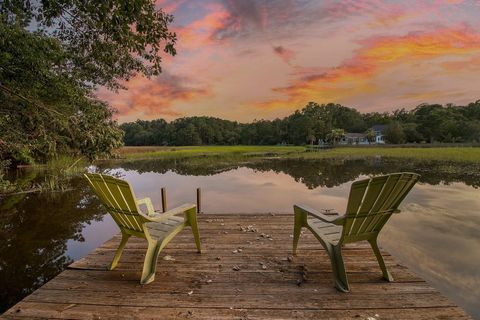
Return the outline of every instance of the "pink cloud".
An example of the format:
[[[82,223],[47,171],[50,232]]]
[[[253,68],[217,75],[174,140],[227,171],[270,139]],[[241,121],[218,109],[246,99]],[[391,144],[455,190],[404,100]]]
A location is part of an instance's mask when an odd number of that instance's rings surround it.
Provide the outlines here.
[[[172,108],[175,103],[180,102],[186,102],[210,95],[209,90],[187,85],[188,79],[171,75],[167,73],[163,73],[155,79],[147,79],[143,77],[136,77],[125,84],[129,89],[118,93],[114,93],[104,90],[99,90],[98,95],[99,98],[107,101],[117,109],[119,117],[125,117],[134,114],[140,113],[149,118],[172,117],[177,117],[183,115]]]
[[[224,28],[230,16],[229,13],[220,6],[214,6],[210,5],[209,7],[213,10],[203,17],[194,21],[187,25],[174,29],[177,33],[179,41],[178,42],[179,46],[186,49],[193,49],[211,44],[216,41],[215,35],[219,30]]]

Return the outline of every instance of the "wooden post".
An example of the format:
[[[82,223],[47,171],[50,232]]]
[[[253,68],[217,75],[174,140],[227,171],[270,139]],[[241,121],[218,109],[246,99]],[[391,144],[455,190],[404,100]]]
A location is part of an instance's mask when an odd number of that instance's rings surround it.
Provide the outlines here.
[[[166,188],[162,187],[161,190],[162,209],[163,212],[166,212],[167,211],[166,194]]]
[[[201,213],[201,188],[197,188],[197,213]]]

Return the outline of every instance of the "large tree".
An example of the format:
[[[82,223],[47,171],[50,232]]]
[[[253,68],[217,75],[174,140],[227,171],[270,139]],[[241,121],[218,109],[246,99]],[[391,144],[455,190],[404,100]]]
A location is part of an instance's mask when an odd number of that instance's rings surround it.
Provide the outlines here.
[[[67,63],[63,65],[73,78],[82,81],[86,85],[102,85],[118,89],[121,85],[120,80],[128,79],[139,72],[147,76],[158,75],[161,71],[162,51],[172,55],[176,53],[174,46],[176,39],[176,34],[168,31],[168,26],[173,20],[173,16],[155,7],[155,2],[151,0],[122,1],[118,0],[96,1],[74,0],[40,0],[36,1],[24,0],[5,0],[0,3],[0,19],[3,24],[20,26],[29,30],[35,30],[58,40],[63,48]]]
[[[399,122],[394,121],[389,124],[385,129],[385,138],[388,143],[397,144],[404,143],[405,141],[405,135],[404,130],[402,126]]]
[[[161,72],[162,53],[174,55],[175,34],[168,31],[168,26],[173,17],[156,8],[154,2],[145,0],[127,1],[78,1],[74,0],[40,1],[17,1],[8,0],[0,2],[0,159],[10,158],[18,162],[42,161],[61,153],[81,154],[91,158],[108,153],[121,144],[122,132],[112,118],[113,109],[107,104],[96,99],[94,94],[99,85],[114,90],[122,88],[122,83],[138,73],[148,76],[154,76]]]

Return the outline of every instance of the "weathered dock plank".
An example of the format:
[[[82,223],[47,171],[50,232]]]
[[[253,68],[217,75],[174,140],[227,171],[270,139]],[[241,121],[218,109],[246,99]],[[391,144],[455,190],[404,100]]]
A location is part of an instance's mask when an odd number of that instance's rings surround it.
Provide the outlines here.
[[[53,319],[309,319],[368,319],[470,319],[463,310],[405,267],[396,263],[393,257],[384,251],[385,260],[396,281],[390,284],[381,279],[381,273],[374,256],[367,244],[354,244],[346,247],[344,253],[351,290],[348,294],[338,292],[333,288],[330,263],[324,250],[311,234],[306,231],[302,236],[297,257],[289,258],[291,251],[293,217],[289,215],[252,215],[231,214],[227,215],[200,215],[199,220],[203,253],[197,255],[191,233],[187,229],[177,236],[162,253],[159,262],[155,281],[148,285],[140,285],[139,281],[146,245],[145,240],[132,238],[128,244],[117,269],[113,271],[106,271],[120,238],[115,236],[86,257],[76,262],[52,280],[6,312],[2,317],[6,319],[44,318]],[[237,265],[241,270],[232,270]],[[168,255],[170,259],[162,259]]]

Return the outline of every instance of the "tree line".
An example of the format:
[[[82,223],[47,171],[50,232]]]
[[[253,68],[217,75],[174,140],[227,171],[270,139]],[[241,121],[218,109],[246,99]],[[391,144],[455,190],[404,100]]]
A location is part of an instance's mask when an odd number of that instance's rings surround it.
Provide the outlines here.
[[[355,109],[332,103],[327,104],[309,103],[303,108],[284,118],[272,120],[257,120],[250,123],[242,123],[211,117],[183,117],[170,122],[160,119],[148,121],[142,120],[122,124],[120,128],[124,131],[124,144],[130,146],[153,145],[170,145],[174,146],[189,145],[266,145],[285,144],[302,145],[316,142],[320,139],[333,143],[345,132],[356,133],[365,133],[367,138],[372,137],[371,127],[375,125],[384,125],[383,133],[388,143],[397,144],[401,143],[462,142],[480,142],[480,100],[464,106],[432,104],[422,104],[411,110],[399,109],[392,112],[381,112],[361,113]]]

